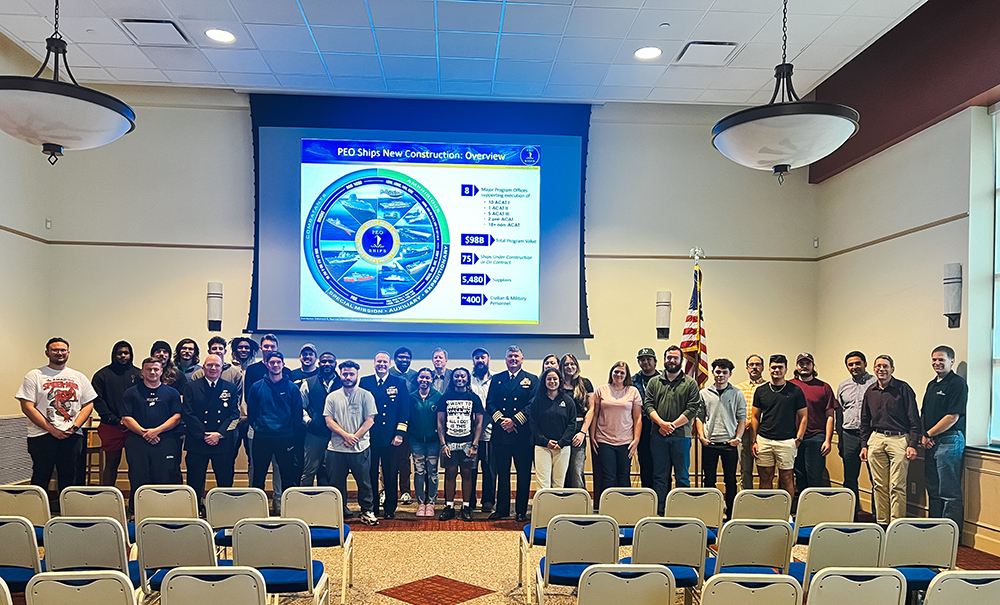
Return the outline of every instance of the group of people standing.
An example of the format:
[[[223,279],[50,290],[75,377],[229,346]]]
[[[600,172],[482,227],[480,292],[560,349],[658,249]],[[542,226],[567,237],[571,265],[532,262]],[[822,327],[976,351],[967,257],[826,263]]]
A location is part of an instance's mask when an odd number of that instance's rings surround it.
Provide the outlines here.
[[[181,450],[186,451],[187,482],[202,498],[209,463],[219,486],[233,485],[235,459],[241,443],[248,453],[250,485],[264,489],[269,468],[276,500],[287,485],[333,485],[346,495],[348,473],[356,480],[362,523],[394,518],[398,504],[410,501],[411,460],[418,518],[435,516],[440,466],[445,469],[444,506],[438,518],[472,521],[482,474],[482,509],[493,520],[510,517],[526,522],[533,466],[538,487],[586,487],[584,472],[588,449],[593,457],[595,502],[606,488],[631,486],[632,459],[638,459],[641,484],[656,491],[660,515],[671,486],[688,487],[692,437],[700,441],[705,485],[715,485],[721,461],[728,512],[737,491],[737,465],[741,467],[743,488],[752,488],[755,465],[762,489],[778,484],[791,493],[822,484],[834,432],[838,432],[846,486],[856,491],[862,461],[870,464],[879,523],[906,515],[905,468],[923,447],[932,515],[962,520],[961,465],[967,385],[952,370],[954,351],[942,345],[931,354],[936,378],[928,384],[920,416],[912,388],[893,377],[892,358],[880,355],[870,376],[864,354],[853,350],[845,359],[850,376],[836,391],[818,378],[812,354],[797,356],[794,380],[785,381],[788,363],[784,355],[771,355],[765,381],[763,356],[747,357],[748,381],[731,386],[734,364],[726,358],[712,361],[712,383],[702,388],[682,371],[682,351],[673,345],[664,352],[662,373],[652,348],[638,351],[639,371],[633,375],[624,360],[613,363],[606,383],[594,388],[572,354],[545,356],[539,377],[524,369],[521,349],[511,345],[504,354],[505,371],[491,374],[489,352],[481,347],[472,351],[472,368],[449,368],[445,349],[434,350],[431,367],[411,370],[412,351],[405,347],[374,355],[374,374],[360,378],[360,365],[306,343],[299,352],[300,369],[288,370],[273,333],[260,339],[263,360],[253,363],[259,347],[251,338],[212,338],[202,363],[196,341],[183,339],[172,358],[170,344],[159,340],[136,368],[131,345],[123,341],[114,344],[111,362],[90,379],[67,366],[70,345],[59,337],[45,344],[49,364],[28,373],[16,396],[28,420],[28,450],[33,462],[32,484],[47,487],[56,468],[60,489],[78,482],[83,443],[80,431],[95,408],[102,419],[98,430],[106,457],[101,483],[114,485],[124,448],[131,491],[147,483],[181,483]],[[511,467],[517,470],[516,496],[511,503]],[[462,477],[462,499],[456,499],[458,477]],[[228,346],[232,348],[231,363],[224,361]]]

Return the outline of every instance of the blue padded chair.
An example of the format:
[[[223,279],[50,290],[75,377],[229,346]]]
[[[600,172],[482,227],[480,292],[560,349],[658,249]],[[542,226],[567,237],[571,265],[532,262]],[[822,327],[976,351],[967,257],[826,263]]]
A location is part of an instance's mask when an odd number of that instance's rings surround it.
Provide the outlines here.
[[[733,509],[729,514],[729,519],[766,519],[789,520],[791,511],[791,496],[787,491],[780,489],[745,489],[736,494],[734,501]]]
[[[854,519],[856,502],[854,493],[848,488],[808,488],[802,491],[799,496],[795,525],[798,544],[808,544],[811,533],[816,525],[826,522],[839,523],[851,523]]]
[[[812,576],[826,567],[850,567],[873,568],[881,566],[885,540],[884,530],[875,523],[821,523],[812,529],[806,562],[791,562],[788,573],[796,578],[808,594]]]
[[[535,546],[544,546],[546,542],[548,522],[555,516],[560,514],[581,515],[588,515],[593,513],[593,503],[591,495],[587,490],[575,488],[544,488],[536,491],[532,504],[530,523],[523,528],[519,541],[518,586],[523,586],[525,562],[529,560],[530,549]]]
[[[925,594],[924,605],[953,605],[957,603],[964,605],[994,605],[1000,602],[1000,570],[982,571],[952,571],[940,572],[931,582]]]
[[[47,572],[34,576],[28,584],[25,591],[25,598],[27,605],[90,605],[97,603],[104,605],[136,605],[137,601],[136,594],[129,578],[119,571],[111,570],[91,570],[85,571]]]
[[[752,574],[787,574],[790,566],[791,551],[796,539],[792,527],[787,521],[775,520],[732,520],[725,525],[720,533],[717,557],[705,559],[705,578],[721,573]]]
[[[165,576],[160,595],[162,605],[267,605],[267,597],[264,578],[259,571],[250,567],[231,566],[233,567],[180,567],[170,570]]]
[[[926,590],[930,583],[939,572],[955,568],[959,538],[959,530],[954,521],[947,519],[902,518],[894,521],[888,527],[882,566],[898,568],[906,579],[908,591]]]
[[[537,583],[542,587],[539,592],[549,585],[577,586],[586,568],[595,564],[614,564],[618,562],[619,542],[619,530],[614,518],[604,515],[557,515],[550,520],[546,537],[545,554],[540,561],[536,576]]]
[[[138,538],[138,559],[142,589],[146,593],[159,592],[164,578],[169,570],[183,566],[203,566],[232,565],[232,560],[217,561],[212,527],[203,519],[170,519],[148,518],[140,522],[137,532]]]
[[[33,525],[38,545],[43,547],[44,543],[43,529],[45,524],[51,517],[47,492],[40,487],[31,485],[0,485],[0,516],[17,516],[27,518]]]
[[[622,559],[622,563],[664,565],[670,570],[675,580],[675,587],[685,589],[685,602],[690,605],[694,592],[700,590],[703,583],[707,532],[704,522],[695,518],[648,517],[639,521],[635,528],[632,552],[632,557]]]
[[[322,562],[312,559],[310,533],[308,525],[302,519],[269,518],[265,519],[245,519],[237,522],[233,532],[234,565],[255,567],[263,576],[268,594],[309,593],[313,598],[314,605],[324,602],[330,604],[329,580]]]
[[[643,518],[656,516],[657,499],[655,491],[649,488],[608,488],[602,493],[599,508],[601,513],[614,517],[619,525],[621,545],[631,545],[633,541],[634,529],[637,523]]]
[[[701,605],[732,605],[737,603],[741,605],[802,605],[802,589],[796,580],[789,575],[772,575],[721,573],[708,580],[702,591]]]
[[[676,588],[672,573],[663,565],[613,565],[600,564],[589,566],[580,578],[578,589],[578,605],[604,605],[615,602],[623,602],[632,605],[660,605],[672,603]]]
[[[44,567],[39,558],[38,545],[34,526],[29,519],[19,516],[0,516],[0,552],[0,579],[5,582],[11,593],[23,593],[30,578],[43,571]]]
[[[238,521],[247,518],[267,518],[270,513],[270,506],[268,498],[263,490],[251,487],[243,488],[215,488],[209,491],[205,498],[206,516],[209,523],[216,532],[215,537],[215,545],[223,549],[232,547],[232,529]]]
[[[707,538],[707,545],[715,544],[718,538],[719,529],[722,525],[725,505],[723,493],[716,488],[675,488],[666,495],[664,516],[671,517],[698,518],[704,522],[708,531]]]
[[[133,495],[134,519],[136,524],[147,518],[179,518],[188,519],[199,518],[198,503],[197,496],[192,487],[185,485],[145,485],[136,489]]]
[[[118,571],[126,575],[136,589],[141,588],[141,582],[138,561],[129,561],[126,552],[126,540],[125,531],[117,520],[109,517],[54,517],[45,526],[45,561],[47,571],[75,571],[108,570]]]
[[[807,602],[811,605],[843,605],[847,603],[854,605],[904,605],[906,594],[906,580],[897,569],[872,567],[828,567],[815,575],[807,592]]]
[[[62,515],[76,517],[111,517],[118,521],[126,531],[129,544],[135,544],[135,524],[127,522],[126,509],[126,501],[121,491],[112,486],[72,486],[64,489],[60,495],[60,511]]]
[[[304,487],[286,488],[282,494],[281,505],[282,517],[300,519],[309,525],[312,548],[322,548],[341,547],[343,551],[342,563],[341,604],[346,603],[347,588],[353,585],[353,538],[350,527],[344,522],[343,515],[344,504],[342,495],[336,487]]]

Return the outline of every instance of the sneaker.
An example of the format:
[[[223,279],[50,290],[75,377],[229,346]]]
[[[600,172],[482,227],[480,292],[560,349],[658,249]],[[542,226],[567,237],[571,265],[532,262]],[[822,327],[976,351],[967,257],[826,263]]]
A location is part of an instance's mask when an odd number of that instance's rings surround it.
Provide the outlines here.
[[[362,513],[360,518],[361,522],[367,525],[372,526],[376,526],[380,523],[377,518],[372,511]]]
[[[473,522],[472,509],[467,505],[463,506],[460,512],[460,517],[462,521],[467,522]]]
[[[435,507],[433,503],[425,503],[425,509],[424,516],[430,518],[435,517]]]
[[[404,492],[399,499],[399,505],[408,505],[412,503],[412,498],[408,492]]]
[[[439,517],[439,521],[446,521],[454,519],[456,515],[455,511],[453,506],[446,506]]]
[[[384,506],[386,498],[386,496],[385,491],[380,491],[379,496],[379,504],[380,506]]]

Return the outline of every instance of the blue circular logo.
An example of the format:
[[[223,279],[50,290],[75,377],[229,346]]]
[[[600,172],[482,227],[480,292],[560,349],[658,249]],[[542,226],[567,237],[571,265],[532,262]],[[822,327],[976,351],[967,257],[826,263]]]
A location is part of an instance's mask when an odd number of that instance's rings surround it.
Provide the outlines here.
[[[345,307],[358,312],[373,315],[391,314],[412,307],[428,295],[439,282],[447,263],[450,239],[444,215],[432,194],[418,182],[399,172],[381,169],[365,169],[348,174],[327,186],[313,204],[306,218],[303,236],[305,259],[313,278],[329,297]]]
[[[540,154],[538,148],[534,146],[525,146],[520,153],[520,159],[524,165],[534,165],[538,163],[540,158]]]

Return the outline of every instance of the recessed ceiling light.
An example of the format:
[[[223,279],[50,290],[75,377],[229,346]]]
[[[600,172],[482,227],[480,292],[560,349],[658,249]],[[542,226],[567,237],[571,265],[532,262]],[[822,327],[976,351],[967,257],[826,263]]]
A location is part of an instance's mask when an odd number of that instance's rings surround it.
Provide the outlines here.
[[[637,59],[646,60],[654,59],[660,56],[662,52],[660,48],[652,46],[638,48],[634,53],[634,55]]]
[[[234,42],[236,38],[235,35],[228,31],[220,29],[210,29],[205,31],[205,34],[208,38],[219,43],[230,43]]]

